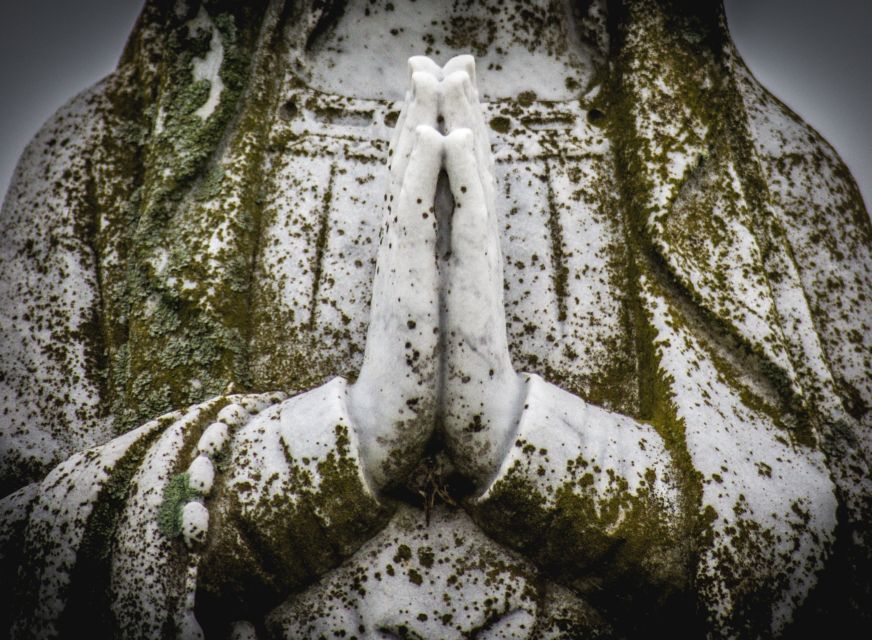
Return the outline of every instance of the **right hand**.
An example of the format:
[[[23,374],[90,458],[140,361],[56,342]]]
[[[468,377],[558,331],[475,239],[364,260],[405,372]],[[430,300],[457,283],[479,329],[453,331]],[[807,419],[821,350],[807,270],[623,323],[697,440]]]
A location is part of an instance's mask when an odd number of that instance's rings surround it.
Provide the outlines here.
[[[364,471],[372,487],[379,491],[390,485],[404,481],[420,459],[435,426],[437,399],[439,356],[439,280],[436,258],[436,220],[434,206],[437,184],[443,157],[443,137],[436,130],[439,96],[439,82],[430,72],[414,70],[422,62],[413,58],[410,62],[412,88],[399,122],[392,147],[388,201],[381,235],[372,295],[371,312],[363,363],[357,382],[348,389],[348,409],[357,426]]]

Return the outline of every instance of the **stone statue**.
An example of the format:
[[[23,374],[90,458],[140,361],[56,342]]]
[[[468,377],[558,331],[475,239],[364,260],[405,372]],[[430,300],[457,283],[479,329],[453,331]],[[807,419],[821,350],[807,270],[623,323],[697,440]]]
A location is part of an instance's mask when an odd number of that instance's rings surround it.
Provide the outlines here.
[[[789,637],[842,620],[862,621],[870,592],[870,413],[872,398],[872,228],[854,183],[830,147],[751,78],[731,44],[720,4],[670,1],[349,2],[148,4],[116,74],[57,114],[26,152],[4,205],[0,279],[3,499],[0,503],[0,572],[8,608],[0,620],[13,637],[510,638],[644,637],[676,632],[693,637]],[[391,64],[410,55],[407,75]]]

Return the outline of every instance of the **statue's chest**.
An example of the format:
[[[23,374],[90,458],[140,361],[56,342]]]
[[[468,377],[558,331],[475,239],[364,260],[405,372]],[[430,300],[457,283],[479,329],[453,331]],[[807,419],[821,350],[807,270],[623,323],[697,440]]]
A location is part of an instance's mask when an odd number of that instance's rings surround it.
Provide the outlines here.
[[[621,312],[626,294],[624,232],[614,200],[612,161],[599,111],[589,109],[592,98],[558,102],[506,101],[484,105],[494,153],[509,338],[516,367],[555,376],[566,387],[587,397],[598,380],[614,376],[615,362],[630,350]],[[346,98],[302,88],[291,90],[281,111],[283,118],[272,133],[268,195],[260,244],[256,298],[259,326],[254,329],[255,373],[265,375],[264,384],[295,379],[304,387],[336,373],[354,374],[359,368],[369,315],[369,303],[386,190],[388,146],[401,106],[394,102]],[[282,340],[274,339],[272,328],[281,326]]]

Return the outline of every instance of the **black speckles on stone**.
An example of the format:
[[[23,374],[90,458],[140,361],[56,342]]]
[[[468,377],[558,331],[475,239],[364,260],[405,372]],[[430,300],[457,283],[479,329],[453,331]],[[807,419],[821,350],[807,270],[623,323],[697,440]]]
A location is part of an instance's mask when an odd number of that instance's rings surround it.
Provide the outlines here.
[[[472,419],[467,426],[465,430],[468,433],[479,433],[483,431],[485,427],[485,425],[480,414],[475,414]]]

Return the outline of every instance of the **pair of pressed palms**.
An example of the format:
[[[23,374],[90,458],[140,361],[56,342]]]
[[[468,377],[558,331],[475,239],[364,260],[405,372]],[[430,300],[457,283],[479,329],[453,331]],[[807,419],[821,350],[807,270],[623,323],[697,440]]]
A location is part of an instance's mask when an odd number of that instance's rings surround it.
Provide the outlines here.
[[[508,348],[503,301],[502,263],[494,201],[494,173],[487,133],[479,106],[472,56],[457,56],[441,68],[426,56],[409,60],[410,86],[392,144],[388,201],[381,236],[364,361],[358,380],[349,390],[349,410],[360,430],[361,451],[368,476],[377,489],[406,477],[439,423],[452,459],[458,470],[480,484],[496,473],[511,443],[524,395],[523,382],[512,366]]]

